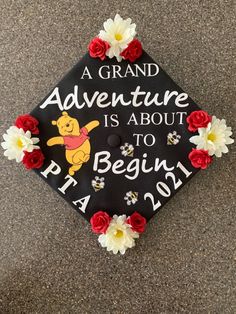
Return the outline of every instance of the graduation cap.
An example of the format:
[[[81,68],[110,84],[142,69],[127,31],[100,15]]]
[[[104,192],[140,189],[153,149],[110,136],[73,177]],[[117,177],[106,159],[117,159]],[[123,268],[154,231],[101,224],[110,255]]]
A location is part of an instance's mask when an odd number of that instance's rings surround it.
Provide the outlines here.
[[[229,151],[226,145],[232,143],[231,128],[226,126],[225,121],[210,115],[199,107],[165,72],[144,50],[140,42],[136,37],[136,25],[129,19],[124,20],[117,14],[114,20],[108,19],[104,24],[104,29],[90,43],[86,54],[40,103],[31,113],[19,116],[4,136],[2,145],[8,158],[21,162],[29,169],[34,169],[36,173],[87,220],[91,223],[93,232],[100,234],[98,239],[101,245],[114,253],[124,254],[127,248],[133,247],[136,239],[145,230],[146,224],[171,197],[201,169],[206,169],[212,161],[214,156],[219,157]]]

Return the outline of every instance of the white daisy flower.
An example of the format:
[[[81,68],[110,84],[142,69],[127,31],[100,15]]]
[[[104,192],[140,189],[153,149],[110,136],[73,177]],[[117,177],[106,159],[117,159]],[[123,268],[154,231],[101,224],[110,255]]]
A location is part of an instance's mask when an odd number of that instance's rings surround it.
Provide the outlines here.
[[[104,30],[100,30],[99,37],[103,40],[108,42],[110,46],[111,47],[107,50],[106,55],[110,58],[116,57],[118,62],[122,61],[122,56],[120,56],[120,54],[128,45],[133,39],[136,34],[135,27],[136,29],[136,24],[131,24],[132,20],[129,18],[125,20],[118,14],[117,13],[113,21],[111,18],[104,22],[103,27],[104,25]]]
[[[231,127],[226,127],[226,122],[223,118],[222,120],[218,119],[214,116],[213,115],[211,123],[208,124],[207,128],[199,128],[198,131],[199,135],[194,136],[190,138],[190,142],[194,143],[195,144],[197,149],[201,149],[208,150],[208,152],[210,156],[214,155],[217,157],[221,157],[223,152],[224,153],[228,153],[228,149],[226,145],[231,144],[235,141],[230,137],[232,134]]]
[[[126,215],[122,215],[120,216],[114,215],[112,220],[105,234],[101,234],[98,239],[98,240],[102,247],[106,247],[108,251],[112,251],[116,255],[119,251],[122,255],[126,253],[125,252],[127,248],[131,248],[135,246],[135,241],[134,239],[139,237],[139,234],[131,229],[130,225],[126,223],[126,219],[127,219]]]
[[[11,126],[6,132],[3,136],[4,142],[1,143],[1,145],[5,150],[4,154],[9,160],[13,160],[14,158],[17,162],[21,162],[24,156],[24,151],[31,152],[35,149],[39,149],[40,147],[35,145],[33,145],[39,143],[39,139],[35,137],[36,138],[31,138],[31,132],[29,131],[24,132],[23,129],[20,129],[15,126]]]

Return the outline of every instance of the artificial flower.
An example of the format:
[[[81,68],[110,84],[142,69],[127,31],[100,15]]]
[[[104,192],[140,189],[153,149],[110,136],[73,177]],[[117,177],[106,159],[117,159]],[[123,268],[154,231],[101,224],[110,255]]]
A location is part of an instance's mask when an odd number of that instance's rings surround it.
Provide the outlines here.
[[[39,142],[39,138],[31,138],[31,132],[29,131],[24,132],[24,131],[21,127],[20,129],[15,126],[11,126],[6,132],[3,136],[4,142],[1,143],[1,145],[5,150],[4,154],[9,160],[13,160],[14,158],[17,162],[21,162],[24,156],[24,151],[31,152],[35,149],[39,149],[39,146],[34,145]]]
[[[22,162],[26,168],[27,169],[37,169],[42,167],[43,163],[45,158],[41,150],[42,149],[35,149],[31,152],[24,152],[24,156],[22,160]]]
[[[111,219],[111,218],[106,212],[102,211],[98,211],[91,217],[90,222],[93,232],[98,233],[106,233],[107,230],[109,226]]]
[[[125,214],[120,216],[114,215],[107,230],[105,234],[101,234],[98,239],[98,240],[102,247],[106,247],[108,251],[112,251],[116,255],[119,251],[122,255],[126,253],[125,252],[127,248],[131,248],[135,246],[135,241],[134,239],[139,237],[139,234],[131,229],[130,225],[126,223],[127,218]]]
[[[126,60],[129,60],[130,62],[134,62],[139,58],[141,57],[142,53],[142,46],[141,42],[137,39],[133,39],[128,45],[128,47],[121,52],[121,56]]]
[[[128,45],[133,39],[136,34],[136,24],[131,24],[131,19],[129,18],[125,20],[118,14],[117,13],[114,19],[115,20],[109,19],[103,24],[105,30],[101,30],[99,34],[99,38],[109,43],[110,47],[106,52],[106,55],[110,58],[116,57],[119,63],[122,59],[121,53]]]
[[[22,115],[18,116],[15,122],[15,126],[19,128],[22,128],[25,132],[30,130],[31,134],[39,134],[39,130],[37,126],[38,126],[39,123],[37,119],[32,116],[28,114],[24,114],[26,115]]]
[[[97,37],[90,42],[90,43],[88,48],[90,56],[93,58],[99,58],[103,61],[106,57],[106,52],[110,47],[110,45],[105,41]]]
[[[127,222],[131,227],[133,231],[135,231],[139,233],[143,233],[145,231],[146,223],[146,218],[142,216],[142,215],[137,212],[134,212],[129,218],[128,216]]]
[[[190,138],[190,142],[194,144],[195,144],[197,149],[202,149],[207,150],[210,156],[214,155],[217,157],[221,157],[223,152],[224,153],[228,153],[228,149],[226,145],[231,144],[235,141],[230,137],[232,134],[231,127],[227,127],[224,119],[220,120],[213,116],[212,121],[208,124],[207,128],[199,128],[198,131],[199,134]]]
[[[188,130],[191,132],[195,132],[199,129],[197,128],[206,128],[209,122],[211,122],[212,118],[208,113],[202,110],[192,111],[191,113],[187,118],[186,120],[188,124]]]
[[[189,154],[189,160],[190,160],[193,167],[197,168],[206,169],[211,163],[213,159],[212,158],[209,154],[207,150],[200,149],[192,149],[192,150]]]

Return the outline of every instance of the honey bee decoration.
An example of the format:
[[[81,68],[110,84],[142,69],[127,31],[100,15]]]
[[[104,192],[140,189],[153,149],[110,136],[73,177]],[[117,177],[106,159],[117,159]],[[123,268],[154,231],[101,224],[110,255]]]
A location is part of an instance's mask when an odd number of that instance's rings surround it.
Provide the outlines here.
[[[121,151],[121,154],[124,156],[133,157],[134,153],[134,148],[132,144],[126,143],[124,145],[120,147]]]
[[[95,192],[97,192],[104,188],[105,184],[104,179],[104,177],[98,178],[100,177],[96,176],[95,177],[91,182],[93,188]]]
[[[167,138],[167,145],[174,145],[178,144],[181,137],[182,136],[178,135],[176,131],[173,131],[173,133],[168,133]]]
[[[138,200],[138,192],[128,191],[130,192],[127,192],[124,198],[124,199],[127,203],[128,206],[132,205],[130,204],[135,204]]]

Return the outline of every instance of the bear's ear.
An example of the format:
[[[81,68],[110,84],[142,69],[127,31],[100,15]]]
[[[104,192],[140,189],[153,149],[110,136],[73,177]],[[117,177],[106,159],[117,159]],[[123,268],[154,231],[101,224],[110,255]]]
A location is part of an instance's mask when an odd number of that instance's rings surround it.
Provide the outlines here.
[[[63,111],[62,114],[63,116],[67,116],[69,114],[65,111]]]
[[[57,121],[53,120],[51,121],[52,125],[56,125],[57,123]]]

